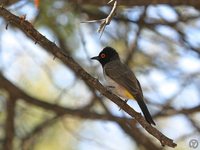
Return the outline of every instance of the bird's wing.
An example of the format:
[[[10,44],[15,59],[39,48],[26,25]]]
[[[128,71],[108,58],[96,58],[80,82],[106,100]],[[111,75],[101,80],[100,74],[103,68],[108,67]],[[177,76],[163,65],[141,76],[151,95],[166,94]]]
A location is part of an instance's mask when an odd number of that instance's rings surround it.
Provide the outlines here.
[[[143,97],[142,90],[138,81],[133,72],[124,64],[123,64],[119,61],[114,61],[109,63],[104,66],[105,67],[104,70],[107,76],[108,76],[113,80],[122,86],[130,92],[136,99],[137,100],[143,99]]]
[[[108,63],[104,66],[104,70],[107,76],[108,76],[113,80],[122,86],[129,91],[136,100],[138,103],[146,119],[150,124],[154,124],[155,126],[155,123],[152,118],[150,113],[145,103],[144,102],[142,90],[139,82],[132,71],[125,65],[123,64],[119,61],[115,61]]]

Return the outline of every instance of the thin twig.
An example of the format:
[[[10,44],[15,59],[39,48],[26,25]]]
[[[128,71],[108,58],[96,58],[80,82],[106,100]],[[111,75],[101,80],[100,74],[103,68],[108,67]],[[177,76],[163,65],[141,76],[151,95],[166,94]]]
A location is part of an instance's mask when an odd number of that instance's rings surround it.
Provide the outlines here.
[[[103,19],[95,20],[83,21],[80,23],[92,23],[101,22],[99,27],[97,31],[99,34],[100,32],[100,39],[105,29],[106,25],[109,25],[113,17],[115,16],[117,8],[117,0],[115,0],[115,1],[113,5],[112,9],[107,17]],[[111,0],[107,3],[109,4],[113,2],[114,0]]]
[[[107,17],[108,18],[106,18],[102,20],[100,25],[97,31],[99,34],[100,32],[100,37],[101,37],[105,29],[106,25],[109,25],[112,19],[115,15],[115,13],[117,9],[117,0],[115,0],[113,7],[111,11]],[[108,2],[110,3],[113,1]]]

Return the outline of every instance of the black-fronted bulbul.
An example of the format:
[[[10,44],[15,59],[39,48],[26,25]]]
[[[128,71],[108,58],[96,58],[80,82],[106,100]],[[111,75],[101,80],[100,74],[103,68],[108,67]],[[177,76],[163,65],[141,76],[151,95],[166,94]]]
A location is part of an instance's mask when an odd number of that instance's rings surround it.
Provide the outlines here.
[[[152,118],[146,105],[144,102],[144,99],[142,89],[139,82],[134,74],[129,67],[121,62],[120,59],[119,55],[116,51],[116,50],[110,47],[105,47],[99,54],[98,56],[90,58],[93,59],[98,60],[101,64],[102,65],[105,78],[108,83],[109,87],[111,87],[111,91],[117,95],[121,97],[126,99],[130,99],[134,98],[137,102],[141,109],[147,122],[151,124],[155,125],[155,123]]]

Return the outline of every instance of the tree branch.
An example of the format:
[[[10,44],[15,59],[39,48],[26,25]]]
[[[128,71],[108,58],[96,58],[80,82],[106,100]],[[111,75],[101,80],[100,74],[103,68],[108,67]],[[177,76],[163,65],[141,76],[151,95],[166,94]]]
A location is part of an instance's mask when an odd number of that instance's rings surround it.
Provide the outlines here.
[[[171,109],[173,108],[167,109],[166,108],[165,112],[160,112],[154,115],[154,117],[157,117],[155,118],[160,117],[165,117],[179,114],[190,115],[194,113],[196,113],[200,111],[200,105],[198,105],[192,108],[188,109],[183,108],[179,110],[174,109],[176,108]]]
[[[129,105],[124,103],[124,101],[120,99],[120,98],[113,94],[102,85],[98,80],[94,78],[83,69],[68,55],[64,54],[61,49],[57,47],[54,43],[50,42],[47,38],[42,35],[35,29],[33,27],[29,22],[14,15],[1,6],[0,9],[0,14],[7,22],[11,23],[20,29],[29,37],[33,40],[40,44],[44,49],[51,53],[56,57],[60,59],[63,63],[69,67],[91,87],[99,91],[100,93],[108,98],[122,109],[131,116],[135,118],[141,125],[144,129],[152,135],[159,140],[162,145],[166,145],[170,147],[175,147],[176,145],[173,141],[173,140],[168,138],[155,128],[148,124],[142,116],[141,114],[132,109]],[[44,102],[38,101],[37,102],[38,105],[44,105]],[[56,107],[57,111],[62,111],[57,107]],[[52,104],[47,106],[52,107]]]
[[[139,130],[136,126],[136,124],[133,124],[133,123],[126,120],[126,123],[125,121],[121,122],[118,122],[118,123],[123,130],[134,139],[137,143],[138,144],[145,148],[147,150],[159,150],[163,149],[162,147],[158,147],[148,136]],[[141,140],[142,139],[144,140]]]
[[[39,100],[28,95],[13,84],[8,80],[1,75],[3,74],[0,74],[0,88],[4,88],[5,89],[10,93],[12,93],[12,96],[16,98],[16,99],[20,99],[30,104],[35,105],[42,108],[50,111],[54,111],[57,115],[62,115],[66,114],[79,117],[81,118],[94,119],[109,120],[116,121],[116,120],[120,121],[126,119],[126,118],[119,117],[115,117],[111,115],[98,114],[98,113],[87,111],[89,110],[79,109],[75,109],[65,108],[61,106],[54,104],[49,103]]]
[[[161,4],[165,4],[173,6],[182,5],[188,5],[198,8],[200,7],[200,1],[196,0],[118,0],[118,4],[121,5],[130,7],[133,6],[139,6],[152,5]],[[82,4],[99,5],[104,5],[108,3],[108,0],[68,0],[69,2],[74,3]]]
[[[22,143],[21,144],[22,150],[28,150],[32,148],[30,147],[34,145],[33,144],[34,140],[38,139],[37,135],[41,134],[43,130],[47,129],[48,127],[56,122],[56,120],[64,116],[62,115],[57,115],[53,117],[47,120],[46,120],[39,125],[35,128],[33,129],[31,133],[26,136],[22,139]]]
[[[149,150],[158,150],[162,148],[157,147],[147,136],[134,126],[136,122],[131,119],[127,118],[116,117],[109,113],[104,115],[105,114],[99,114],[85,110],[85,106],[83,109],[84,109],[82,112],[82,109],[73,111],[70,109],[61,107],[61,106],[56,105],[47,103],[48,102],[43,102],[42,101],[43,105],[38,105],[42,102],[41,101],[36,99],[36,98],[31,97],[25,93],[6,79],[0,74],[0,81],[2,84],[1,83],[0,87],[4,88],[10,93],[12,93],[14,97],[19,98],[23,100],[28,103],[35,105],[44,109],[47,109],[57,114],[57,115],[50,119],[45,121],[35,128],[33,131],[23,138],[22,142],[22,146],[23,150],[26,150],[32,143],[37,135],[42,132],[42,130],[53,123],[58,119],[66,115],[70,116],[71,115],[86,119],[98,119],[105,120],[114,121],[119,124],[122,129],[131,137],[134,138],[136,142]],[[145,139],[145,140],[140,141],[141,137]],[[16,94],[13,94],[13,90],[14,91],[16,91]],[[83,111],[87,112],[87,113],[82,114]],[[48,105],[53,105],[51,106]],[[59,108],[57,109],[54,108]]]
[[[15,108],[16,100],[14,96],[12,95],[10,95],[6,102],[7,102],[6,107],[7,113],[6,117],[5,132],[5,137],[4,148],[2,149],[7,150],[13,150],[13,141],[15,133],[14,121],[15,113]]]

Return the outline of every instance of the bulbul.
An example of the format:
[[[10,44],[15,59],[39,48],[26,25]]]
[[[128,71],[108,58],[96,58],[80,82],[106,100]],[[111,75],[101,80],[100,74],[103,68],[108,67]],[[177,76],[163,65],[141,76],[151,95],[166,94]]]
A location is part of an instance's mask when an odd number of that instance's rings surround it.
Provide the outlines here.
[[[120,60],[119,54],[116,51],[116,50],[110,47],[106,47],[98,54],[100,55],[90,58],[97,60],[101,63],[106,81],[108,81],[109,86],[112,92],[121,97],[126,99],[126,100],[134,98],[137,102],[141,109],[147,122],[150,124],[156,125],[155,124],[145,103],[144,104],[144,99],[142,89],[139,82],[134,74],[129,67],[122,63]]]

